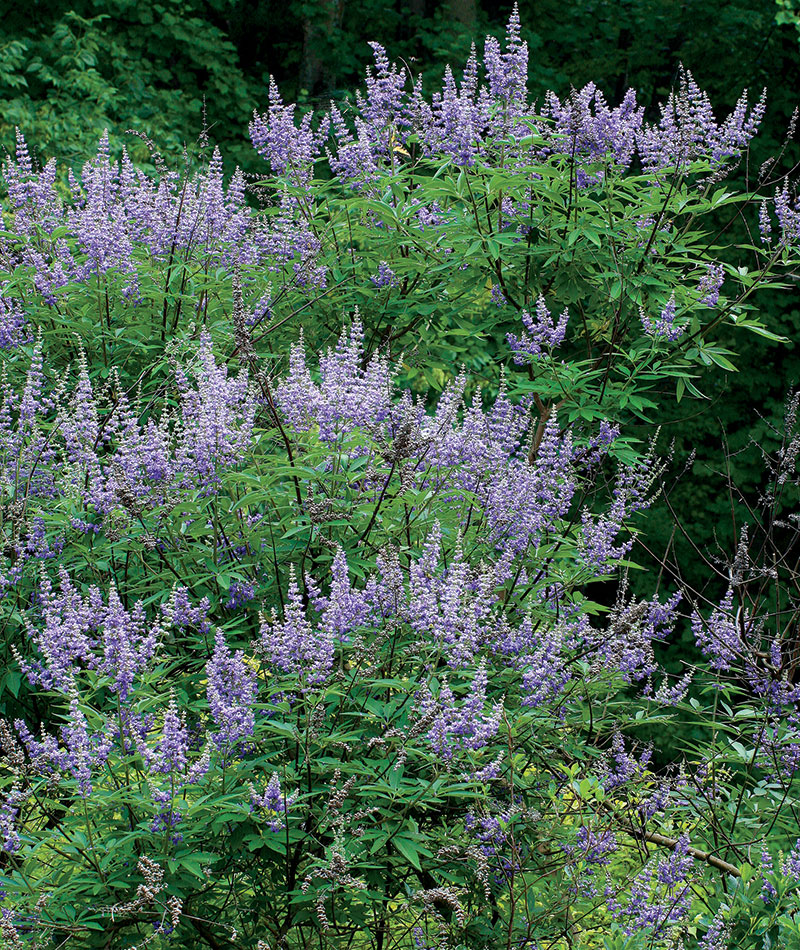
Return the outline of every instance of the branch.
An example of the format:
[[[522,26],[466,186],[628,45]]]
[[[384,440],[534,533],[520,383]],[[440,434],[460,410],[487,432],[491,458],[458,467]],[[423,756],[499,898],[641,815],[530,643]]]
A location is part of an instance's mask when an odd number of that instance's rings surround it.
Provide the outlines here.
[[[689,846],[686,852],[693,857],[737,878],[742,877],[739,868],[708,852]],[[636,828],[623,820],[622,825],[626,832],[654,844],[674,849],[679,844],[678,840],[658,833]]]

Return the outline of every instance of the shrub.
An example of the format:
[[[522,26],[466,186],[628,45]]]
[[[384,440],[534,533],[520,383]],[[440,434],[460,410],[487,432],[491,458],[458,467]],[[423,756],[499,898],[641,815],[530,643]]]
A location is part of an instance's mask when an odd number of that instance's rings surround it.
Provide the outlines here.
[[[625,434],[666,386],[698,398],[704,366],[733,366],[712,335],[725,323],[767,335],[750,298],[796,266],[797,210],[782,184],[771,206],[721,184],[756,132],[764,100],[719,122],[689,74],[650,124],[630,93],[612,109],[592,86],[533,110],[525,93],[526,50],[512,16],[506,50],[487,40],[482,84],[475,57],[429,101],[378,48],[357,115],[294,119],[275,88],[250,133],[271,174],[250,188],[238,173],[226,186],[218,157],[197,173],[144,172],[104,143],[63,195],[54,166],[34,170],[23,139],[5,166],[2,302],[3,621],[8,649],[3,681],[3,938],[10,945],[140,946],[156,942],[251,947],[644,947],[766,945],[798,936],[797,745],[796,575],[773,531],[797,479],[797,399],[792,400],[759,531],[745,534],[728,571],[730,589],[718,604],[702,601],[699,577],[634,598],[625,580],[630,552],[665,470],[652,448]],[[675,680],[660,671],[655,650],[685,616],[707,662]],[[691,717],[697,741],[671,769],[656,766],[642,730],[667,729],[677,716]],[[753,215],[762,237],[745,248],[725,246],[725,214]],[[593,603],[588,586],[600,578],[619,583],[613,607]]]

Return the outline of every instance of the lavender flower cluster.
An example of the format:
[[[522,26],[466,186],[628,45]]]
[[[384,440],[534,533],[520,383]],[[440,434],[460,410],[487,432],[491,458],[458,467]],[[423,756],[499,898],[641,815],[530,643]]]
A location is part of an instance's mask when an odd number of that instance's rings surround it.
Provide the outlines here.
[[[46,499],[65,493],[79,496],[86,508],[83,518],[85,531],[92,527],[86,516],[93,512],[102,517],[119,508],[133,514],[162,504],[171,494],[191,492],[199,487],[214,492],[221,471],[240,463],[250,448],[257,403],[245,371],[234,377],[212,355],[210,335],[202,333],[195,359],[185,368],[176,368],[175,381],[180,408],[180,417],[142,418],[112,375],[113,401],[109,402],[107,393],[95,393],[84,358],[79,361],[78,375],[72,386],[44,371],[41,345],[36,344],[21,393],[4,381],[0,458],[5,484],[16,493],[26,486],[30,496]],[[6,586],[13,581],[13,574],[2,581]]]
[[[69,195],[59,187],[54,159],[42,169],[35,168],[23,135],[18,131],[16,153],[1,165],[8,205],[3,212],[3,227],[15,236],[3,238],[3,254],[8,266],[28,270],[43,301],[55,308],[74,284],[90,284],[109,277],[119,280],[122,298],[134,306],[150,289],[142,284],[143,258],[173,268],[190,264],[202,268],[260,266],[276,271],[287,265],[300,283],[325,282],[314,261],[320,247],[290,196],[285,195],[278,201],[278,213],[268,219],[255,214],[247,202],[244,176],[238,171],[225,186],[221,154],[216,150],[205,168],[191,178],[162,168],[150,176],[133,164],[125,151],[120,162],[111,160],[107,134],[102,137],[96,157],[85,164],[79,177],[69,173]],[[25,339],[26,316],[18,298],[2,295],[0,342],[7,348]]]

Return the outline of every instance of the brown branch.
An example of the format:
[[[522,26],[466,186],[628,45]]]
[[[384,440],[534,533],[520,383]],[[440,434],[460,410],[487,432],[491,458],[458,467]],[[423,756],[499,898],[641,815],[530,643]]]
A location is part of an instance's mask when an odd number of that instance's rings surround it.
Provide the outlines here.
[[[735,877],[742,877],[739,868],[708,852],[689,846],[686,851],[692,857]],[[651,832],[644,829],[639,829],[623,821],[622,826],[625,831],[634,836],[657,845],[674,849],[679,844],[678,840],[656,832]]]

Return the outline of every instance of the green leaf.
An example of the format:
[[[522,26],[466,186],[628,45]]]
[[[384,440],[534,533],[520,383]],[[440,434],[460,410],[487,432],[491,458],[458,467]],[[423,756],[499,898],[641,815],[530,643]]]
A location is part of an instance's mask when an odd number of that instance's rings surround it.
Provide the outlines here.
[[[400,834],[391,839],[393,844],[402,855],[418,870],[422,870],[419,858],[419,854],[416,843],[411,839]]]

